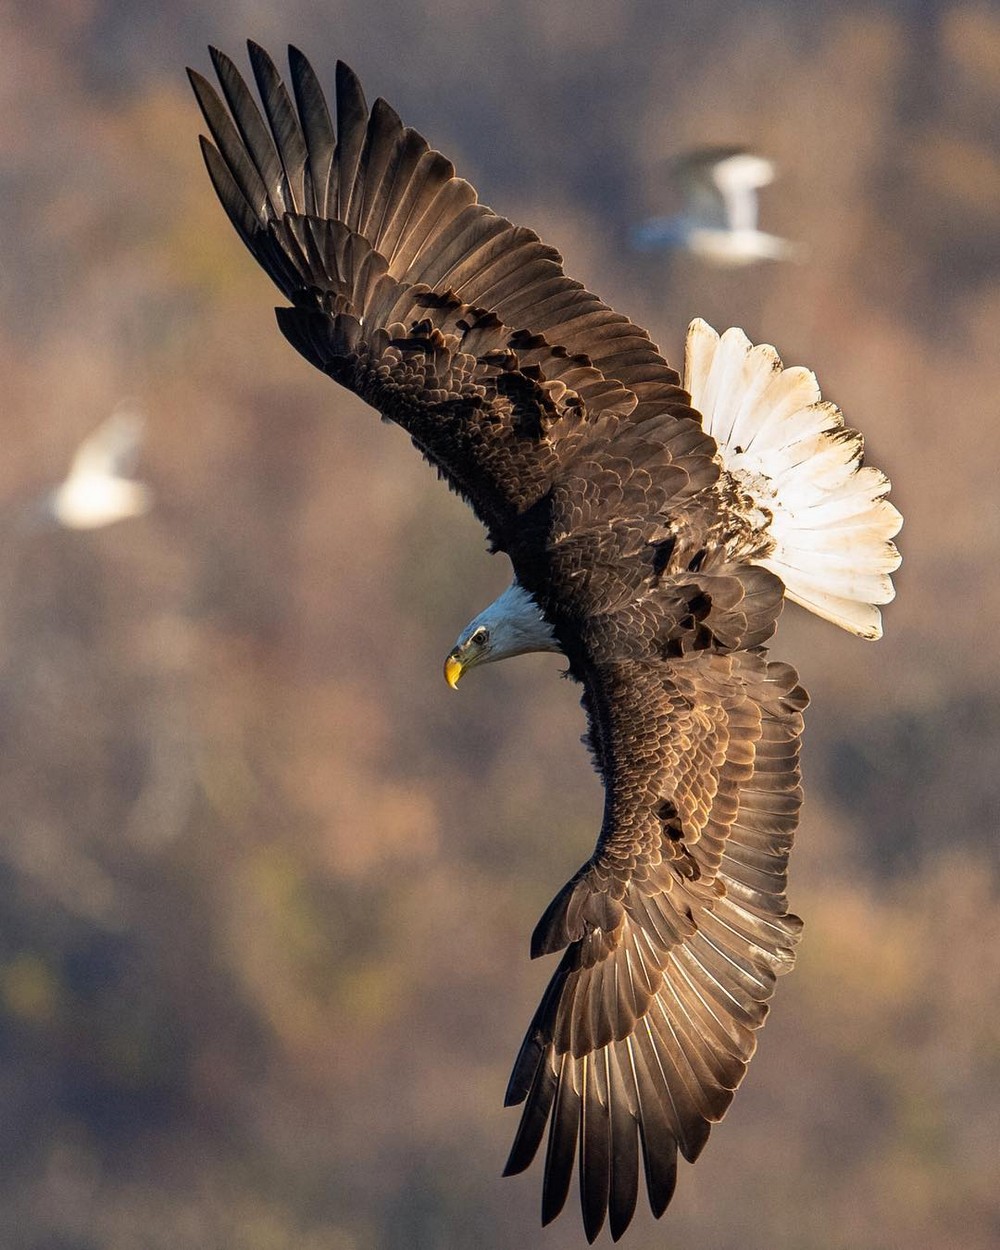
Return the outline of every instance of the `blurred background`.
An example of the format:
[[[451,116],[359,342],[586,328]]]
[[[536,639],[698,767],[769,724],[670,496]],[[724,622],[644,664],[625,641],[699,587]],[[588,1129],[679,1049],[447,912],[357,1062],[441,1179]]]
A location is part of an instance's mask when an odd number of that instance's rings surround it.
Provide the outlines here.
[[[484,200],[563,250],[568,271],[647,328],[674,361],[693,315],[776,344],[787,364],[808,363],[894,481],[904,559],[882,643],[864,644],[790,607],[773,650],[797,664],[813,697],[804,752],[807,800],[791,872],[791,904],[807,921],[797,972],[783,983],[743,1089],[659,1225],[641,1207],[626,1244],[711,1250],[994,1247],[1000,1238],[1000,909],[998,903],[1000,320],[1000,11],[982,0],[762,2],[365,0],[26,0],[0,6],[0,523],[0,1244],[22,1250],[419,1250],[583,1245],[577,1210],[539,1231],[540,1177],[499,1178],[518,1114],[500,1107],[509,1066],[552,966],[528,961],[528,936],[543,907],[593,847],[601,795],[582,748],[579,698],[550,655],[493,667],[449,693],[440,666],[458,631],[508,580],[467,509],[442,488],[399,432],[306,365],[275,330],[273,291],[225,221],[202,167],[185,64],[207,71],[210,40],[245,64],[244,38],[305,49],[328,84],[338,56],[459,165]],[[809,263],[715,271],[688,257],[629,254],[629,226],[673,207],[663,162],[691,144],[745,142],[779,164],[779,181],[762,193],[762,226],[808,245]],[[20,511],[62,478],[78,442],[128,395],[149,414],[140,475],[157,493],[150,515],[92,532],[22,529]]]

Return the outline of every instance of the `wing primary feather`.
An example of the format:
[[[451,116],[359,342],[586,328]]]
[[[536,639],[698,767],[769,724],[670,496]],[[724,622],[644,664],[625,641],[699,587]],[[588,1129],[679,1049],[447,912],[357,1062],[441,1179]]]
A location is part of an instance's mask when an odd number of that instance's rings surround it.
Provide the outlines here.
[[[568,1195],[579,1130],[581,1096],[574,1085],[575,1062],[570,1054],[562,1054],[557,1089],[551,1117],[544,1172],[542,1206],[542,1223],[545,1227],[561,1213]]]
[[[593,1243],[603,1226],[607,1214],[611,1166],[608,1111],[602,1102],[599,1077],[602,1061],[602,1050],[583,1056],[580,1062],[582,1094],[579,1149],[580,1153],[579,1177],[584,1227],[588,1243]]]
[[[282,167],[290,205],[296,212],[308,212],[310,207],[306,198],[305,184],[308,159],[306,143],[297,115],[286,88],[272,60],[266,51],[251,40],[247,40],[251,65]]]
[[[308,154],[308,187],[306,195],[307,210],[320,215],[326,214],[336,145],[336,135],[324,93],[309,61],[299,49],[290,44],[288,54],[292,88]]]
[[[609,1230],[613,1241],[618,1241],[628,1227],[634,1214],[638,1192],[639,1165],[638,1156],[639,1149],[637,1124],[633,1109],[638,1107],[637,1093],[626,1088],[632,1079],[631,1067],[622,1071],[622,1055],[627,1056],[627,1050],[621,1042],[603,1051],[607,1068],[608,1108],[611,1140],[609,1202]]]
[[[294,210],[294,204],[285,192],[283,171],[274,140],[249,90],[231,59],[216,48],[210,48],[210,55],[231,114],[247,152],[264,186],[268,198],[278,212]]]
[[[335,165],[337,173],[336,203],[328,203],[328,215],[344,222],[350,222],[352,198],[356,188],[358,167],[366,136],[368,111],[358,76],[343,61],[337,61],[335,83],[338,141],[335,157]]]
[[[639,1102],[639,1131],[648,1199],[654,1217],[659,1218],[667,1208],[676,1186],[677,1162],[677,1135],[667,1113],[667,1103],[661,1093],[659,1083],[652,1075],[643,1048],[644,1030],[640,1029],[626,1040],[627,1051]]]
[[[214,89],[205,78],[192,69],[188,74],[199,105],[222,161],[227,168],[231,178],[250,207],[259,225],[264,225],[267,220],[265,209],[268,199],[268,192],[239,135],[233,122]]]
[[[547,1052],[538,1064],[509,1156],[503,1172],[504,1177],[517,1174],[525,1170],[534,1159],[543,1136],[558,1084],[558,1079],[551,1052]]]
[[[566,979],[575,962],[576,952],[568,949],[550,981],[529,1026],[513,1066],[504,1101],[505,1107],[521,1103],[527,1097],[538,1065],[546,1049],[551,1043],[555,1018]]]
[[[243,191],[235,180],[227,163],[210,141],[201,136],[200,143],[202,154],[211,180],[219,198],[230,220],[249,247],[260,229],[260,220]]]

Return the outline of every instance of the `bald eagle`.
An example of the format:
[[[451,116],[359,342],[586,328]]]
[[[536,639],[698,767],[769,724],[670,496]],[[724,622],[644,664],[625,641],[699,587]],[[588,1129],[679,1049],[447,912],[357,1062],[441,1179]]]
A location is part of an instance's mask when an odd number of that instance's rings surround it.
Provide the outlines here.
[[[248,51],[263,110],[228,57],[210,53],[222,92],[188,71],[212,139],[201,142],[211,181],[240,237],[291,305],[276,309],[280,330],[307,360],[399,425],[485,525],[491,547],[511,560],[514,582],[460,634],[444,665],[451,686],[471,668],[529,651],[559,651],[582,690],[588,744],[607,796],[596,850],[548,906],[531,939],[532,956],[563,952],[514,1063],[505,1102],[524,1106],[505,1174],[527,1169],[546,1134],[542,1218],[546,1224],[562,1211],[577,1157],[585,1234],[592,1242],[607,1219],[613,1239],[622,1236],[635,1211],[641,1169],[653,1213],[660,1217],[674,1193],[678,1153],[693,1162],[744,1075],[778,975],[791,968],[802,922],[786,908],[786,867],[801,802],[798,753],[806,695],[790,665],[769,660],[765,649],[786,596],[864,638],[881,635],[879,605],[892,599],[899,514],[886,499],[888,479],[862,464],[862,442],[804,368],[784,368],[773,349],[695,321],[688,334],[684,384],[644,332],[563,273],[559,252],[478,202],[474,189],[380,98],[369,111],[354,72],[337,64],[335,125],[315,75],[302,53],[290,48],[290,92],[267,54],[251,42]]]

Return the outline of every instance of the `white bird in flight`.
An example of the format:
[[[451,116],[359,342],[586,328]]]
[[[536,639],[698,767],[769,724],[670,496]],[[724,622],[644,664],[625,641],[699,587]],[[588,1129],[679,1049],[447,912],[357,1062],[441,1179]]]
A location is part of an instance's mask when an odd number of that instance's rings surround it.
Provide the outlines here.
[[[102,527],[117,521],[145,514],[152,507],[153,495],[148,486],[131,478],[138,458],[145,422],[143,414],[131,405],[122,404],[81,443],[74,457],[67,478],[44,499],[44,509],[58,524],[71,529],[89,529]]]
[[[758,229],[758,189],[774,181],[775,167],[771,161],[740,148],[715,146],[694,150],[670,162],[671,172],[685,195],[685,211],[672,217],[652,217],[633,230],[632,245],[639,250],[683,249],[719,267],[738,267],[764,260],[800,259],[802,246]]]

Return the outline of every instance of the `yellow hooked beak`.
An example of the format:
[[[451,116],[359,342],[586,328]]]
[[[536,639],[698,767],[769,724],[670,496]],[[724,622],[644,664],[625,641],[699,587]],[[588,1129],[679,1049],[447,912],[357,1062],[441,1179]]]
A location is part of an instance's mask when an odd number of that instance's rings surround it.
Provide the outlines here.
[[[452,689],[457,689],[457,685],[463,671],[463,665],[453,651],[446,659],[444,663],[444,672],[445,680]]]

